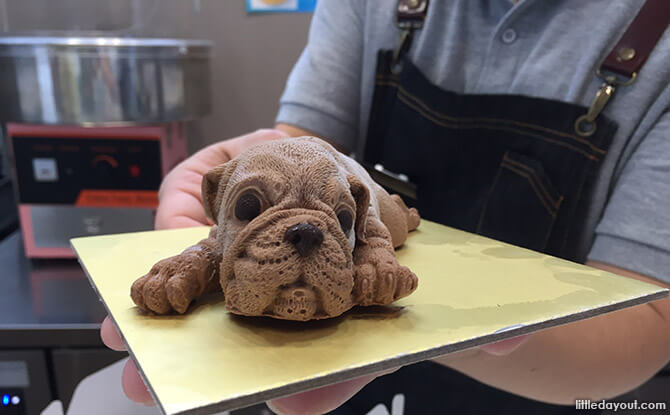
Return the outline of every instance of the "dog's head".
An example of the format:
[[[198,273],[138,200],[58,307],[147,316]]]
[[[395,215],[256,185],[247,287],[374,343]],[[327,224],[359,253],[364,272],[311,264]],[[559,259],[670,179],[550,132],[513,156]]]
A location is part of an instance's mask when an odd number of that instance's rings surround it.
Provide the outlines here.
[[[213,169],[204,176],[202,188],[203,205],[207,214],[218,226],[217,240],[224,252],[220,270],[220,282],[225,294],[227,310],[237,314],[258,316],[264,315],[282,319],[305,320],[337,316],[352,307],[353,271],[352,255],[355,245],[364,240],[364,226],[369,204],[369,190],[357,177],[349,174],[337,161],[335,149],[320,139],[304,137],[273,141],[253,147],[232,160]]]

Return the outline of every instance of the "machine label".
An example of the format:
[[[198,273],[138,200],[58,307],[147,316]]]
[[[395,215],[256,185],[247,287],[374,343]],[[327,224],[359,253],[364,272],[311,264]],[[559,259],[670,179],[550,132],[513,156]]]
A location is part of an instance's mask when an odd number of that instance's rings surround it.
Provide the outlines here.
[[[143,190],[82,190],[79,195],[76,201],[76,206],[97,207],[121,207],[156,208],[158,205],[158,191]]]

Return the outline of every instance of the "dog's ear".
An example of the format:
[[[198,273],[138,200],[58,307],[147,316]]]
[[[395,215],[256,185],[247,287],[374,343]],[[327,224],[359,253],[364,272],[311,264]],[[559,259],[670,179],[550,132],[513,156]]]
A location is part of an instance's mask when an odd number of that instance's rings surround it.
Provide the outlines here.
[[[234,159],[223,164],[221,164],[208,171],[203,177],[201,188],[202,201],[206,216],[214,223],[218,224],[219,211],[224,193],[229,180],[237,164],[237,160]]]
[[[350,189],[356,203],[356,211],[355,232],[357,240],[366,243],[365,232],[365,225],[369,208],[370,200],[369,189],[361,182],[359,178],[353,175],[348,175],[347,179],[349,183]]]

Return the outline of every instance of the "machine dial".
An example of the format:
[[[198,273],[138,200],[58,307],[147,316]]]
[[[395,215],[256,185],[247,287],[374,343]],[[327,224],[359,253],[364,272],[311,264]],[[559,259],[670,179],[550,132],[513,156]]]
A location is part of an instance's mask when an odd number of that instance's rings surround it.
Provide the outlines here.
[[[97,178],[105,180],[108,180],[112,178],[116,169],[118,166],[117,160],[110,156],[106,155],[98,155],[93,159],[92,164],[94,173]]]

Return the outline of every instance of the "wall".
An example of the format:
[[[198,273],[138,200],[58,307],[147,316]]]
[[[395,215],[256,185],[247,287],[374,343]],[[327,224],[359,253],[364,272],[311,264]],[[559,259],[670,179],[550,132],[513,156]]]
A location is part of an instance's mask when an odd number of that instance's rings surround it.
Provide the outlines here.
[[[201,6],[202,36],[216,42],[213,64],[213,113],[190,130],[194,132],[190,148],[194,149],[217,140],[228,138],[260,128],[272,126],[285,80],[306,42],[311,14],[278,14],[246,15],[244,0],[203,0]]]
[[[245,0],[24,0],[0,0],[0,34],[42,31],[51,34],[61,35],[68,29],[96,33],[141,36],[204,38],[212,40],[215,44],[212,66],[212,83],[213,113],[204,119],[189,125],[190,150],[194,151],[215,141],[232,137],[260,128],[272,126],[285,80],[306,42],[311,14],[280,13],[276,14],[246,14]]]

